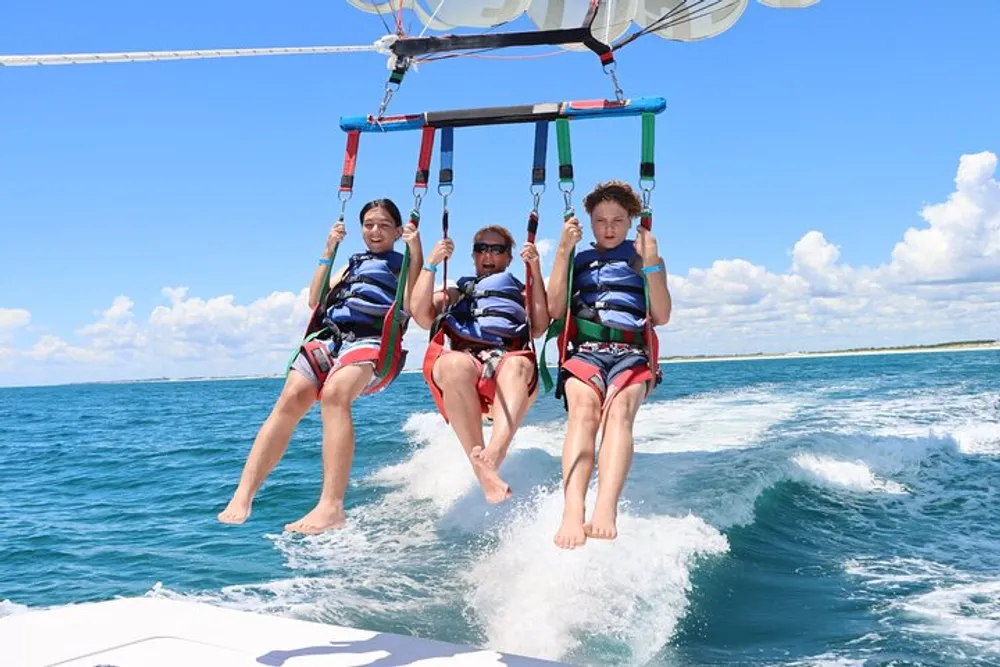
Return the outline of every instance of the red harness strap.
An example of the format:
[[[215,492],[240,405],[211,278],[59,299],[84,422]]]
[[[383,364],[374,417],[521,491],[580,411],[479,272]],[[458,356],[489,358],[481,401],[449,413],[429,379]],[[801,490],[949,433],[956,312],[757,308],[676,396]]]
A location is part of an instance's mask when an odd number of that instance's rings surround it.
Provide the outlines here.
[[[381,391],[397,378],[402,369],[404,358],[402,343],[403,336],[400,330],[394,341],[392,336],[393,326],[398,306],[394,303],[387,312],[383,322],[382,335],[376,362],[376,369],[381,368],[385,360],[385,354],[390,356],[390,370],[378,383],[365,390],[361,395],[369,395]],[[405,280],[406,276],[401,275],[399,280]]]
[[[338,358],[332,357],[323,341],[313,340],[302,346],[302,350],[319,381],[319,387],[317,393],[317,399],[321,398],[323,389],[328,378],[339,370],[347,366],[368,362],[374,365],[378,363],[382,351],[371,347],[361,347],[350,351]],[[366,388],[361,395],[370,395],[383,390],[398,376],[401,369],[401,365],[398,360],[401,355],[394,353],[394,357],[392,369],[384,378],[374,385]]]
[[[485,415],[489,413],[495,400],[496,390],[496,380],[506,360],[512,357],[525,357],[529,358],[535,370],[533,379],[528,388],[529,395],[536,390],[538,381],[537,374],[537,358],[533,349],[507,350],[497,366],[493,375],[487,379],[481,376],[483,364],[470,352],[466,352],[473,360],[480,375],[476,388],[480,401],[481,413]],[[445,351],[445,344],[446,332],[442,326],[431,339],[425,356],[422,368],[422,374],[438,410],[448,424],[450,422],[444,406],[443,391],[434,383],[433,373],[434,367]]]
[[[300,352],[305,358],[318,380],[319,384],[317,396],[321,395],[326,380],[331,371],[336,367],[336,361],[330,353],[325,342],[315,339],[301,345]]]
[[[381,343],[377,349],[369,346],[360,347],[349,351],[341,357],[336,358],[331,355],[325,341],[317,339],[310,340],[301,347],[301,352],[319,380],[317,399],[321,397],[323,389],[328,377],[343,367],[360,363],[371,362],[377,369],[383,366],[386,355],[390,355],[390,371],[375,384],[363,390],[361,395],[369,395],[377,393],[388,387],[398,376],[402,369],[404,358],[402,347],[402,336],[397,336],[395,344],[391,344],[391,330],[388,324],[384,324]],[[395,305],[386,314],[386,323],[390,322],[395,312]]]

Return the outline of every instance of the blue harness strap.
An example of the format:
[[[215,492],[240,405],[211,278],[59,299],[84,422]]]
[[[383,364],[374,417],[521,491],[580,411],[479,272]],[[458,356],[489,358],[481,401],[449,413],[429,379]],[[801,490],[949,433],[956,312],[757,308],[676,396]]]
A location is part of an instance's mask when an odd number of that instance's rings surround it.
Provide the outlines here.
[[[453,180],[454,128],[450,127],[445,127],[440,130],[441,143],[440,146],[440,160],[439,185],[451,185]]]
[[[532,186],[544,186],[546,178],[546,167],[548,136],[548,121],[541,121],[536,123],[535,131],[533,161],[532,178]]]

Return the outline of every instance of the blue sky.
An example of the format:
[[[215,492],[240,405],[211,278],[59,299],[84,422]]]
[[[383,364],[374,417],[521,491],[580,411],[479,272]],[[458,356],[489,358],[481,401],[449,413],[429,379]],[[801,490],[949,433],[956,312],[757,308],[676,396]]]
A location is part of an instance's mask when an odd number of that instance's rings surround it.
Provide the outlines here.
[[[662,95],[669,103],[658,124],[655,226],[677,301],[675,321],[664,330],[668,353],[692,354],[816,348],[836,344],[898,344],[991,334],[1000,256],[985,248],[999,235],[991,157],[1000,147],[994,47],[1000,7],[990,0],[941,3],[888,0],[865,3],[824,1],[805,10],[772,10],[753,1],[737,24],[721,36],[694,44],[644,37],[619,54],[619,77],[627,96]],[[363,53],[85,66],[0,68],[0,317],[0,385],[181,374],[277,372],[299,330],[300,298],[339,206],[336,198],[344,141],[337,119],[376,110],[387,73],[383,56]],[[0,53],[13,54],[371,43],[385,32],[378,18],[339,2],[132,3],[111,0],[95,5],[61,0],[0,6]],[[591,54],[572,53],[527,60],[450,59],[411,71],[390,110],[400,112],[604,97],[611,87]],[[523,240],[531,150],[530,126],[461,129],[456,135],[456,188],[451,203],[452,234],[462,249],[480,224],[505,223]],[[346,253],[360,248],[356,211],[367,198],[388,195],[408,210],[418,134],[363,136]],[[639,150],[638,119],[574,123],[573,145],[579,197],[601,178],[636,179]],[[944,237],[934,235],[923,206],[952,202],[957,192],[980,208],[964,226],[941,214]],[[557,238],[561,200],[553,177],[544,201],[540,238]],[[432,193],[424,205],[423,232],[427,249],[438,238],[440,203]],[[893,255],[909,228],[929,231],[919,248],[941,256]],[[948,265],[932,278],[952,290],[927,293],[916,265]],[[793,249],[804,237],[816,262],[811,274]],[[963,154],[972,162],[966,195],[955,181]],[[963,267],[973,262],[986,278],[970,288]],[[879,286],[864,305],[852,301],[873,279]],[[469,271],[471,262],[457,257],[449,275]],[[955,241],[972,224],[979,242]],[[919,324],[910,308],[923,308],[928,320]],[[959,245],[975,256],[954,255]]]

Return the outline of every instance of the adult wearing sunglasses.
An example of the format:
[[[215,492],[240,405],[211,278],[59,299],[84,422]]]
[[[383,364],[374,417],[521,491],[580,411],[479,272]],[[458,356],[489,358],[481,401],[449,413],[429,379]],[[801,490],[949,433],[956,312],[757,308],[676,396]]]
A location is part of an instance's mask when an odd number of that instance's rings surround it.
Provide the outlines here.
[[[538,251],[533,243],[525,243],[519,254],[533,277],[530,295],[524,283],[510,270],[514,240],[507,228],[493,225],[482,228],[475,235],[472,255],[476,275],[457,279],[457,286],[438,291],[434,289],[438,267],[454,253],[454,241],[442,238],[429,254],[414,287],[409,306],[414,322],[431,332],[431,340],[423,367],[424,377],[441,414],[450,423],[462,445],[489,502],[498,503],[510,497],[512,491],[497,472],[518,427],[537,396],[538,368],[532,340],[544,334],[550,322]],[[484,444],[484,416],[492,416],[493,428],[488,446]]]

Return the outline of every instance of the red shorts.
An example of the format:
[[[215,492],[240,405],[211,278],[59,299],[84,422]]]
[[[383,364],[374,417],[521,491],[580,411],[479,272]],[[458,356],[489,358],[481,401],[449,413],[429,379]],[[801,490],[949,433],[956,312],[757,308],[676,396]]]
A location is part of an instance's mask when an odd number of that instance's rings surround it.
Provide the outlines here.
[[[557,396],[564,394],[565,383],[571,377],[575,377],[588,385],[597,393],[599,400],[603,403],[611,386],[615,387],[620,391],[634,384],[654,382],[654,375],[650,368],[646,352],[640,348],[620,343],[584,343],[565,361],[560,369]]]
[[[533,350],[506,351],[500,348],[475,351],[463,351],[476,363],[478,378],[476,388],[480,403],[482,414],[488,414],[491,410],[496,394],[496,379],[505,361],[509,358],[517,356],[529,358],[536,371],[528,388],[529,395],[537,389],[537,361]],[[431,392],[438,409],[447,422],[448,418],[444,406],[442,393],[433,380],[432,369],[425,368],[425,379]]]

